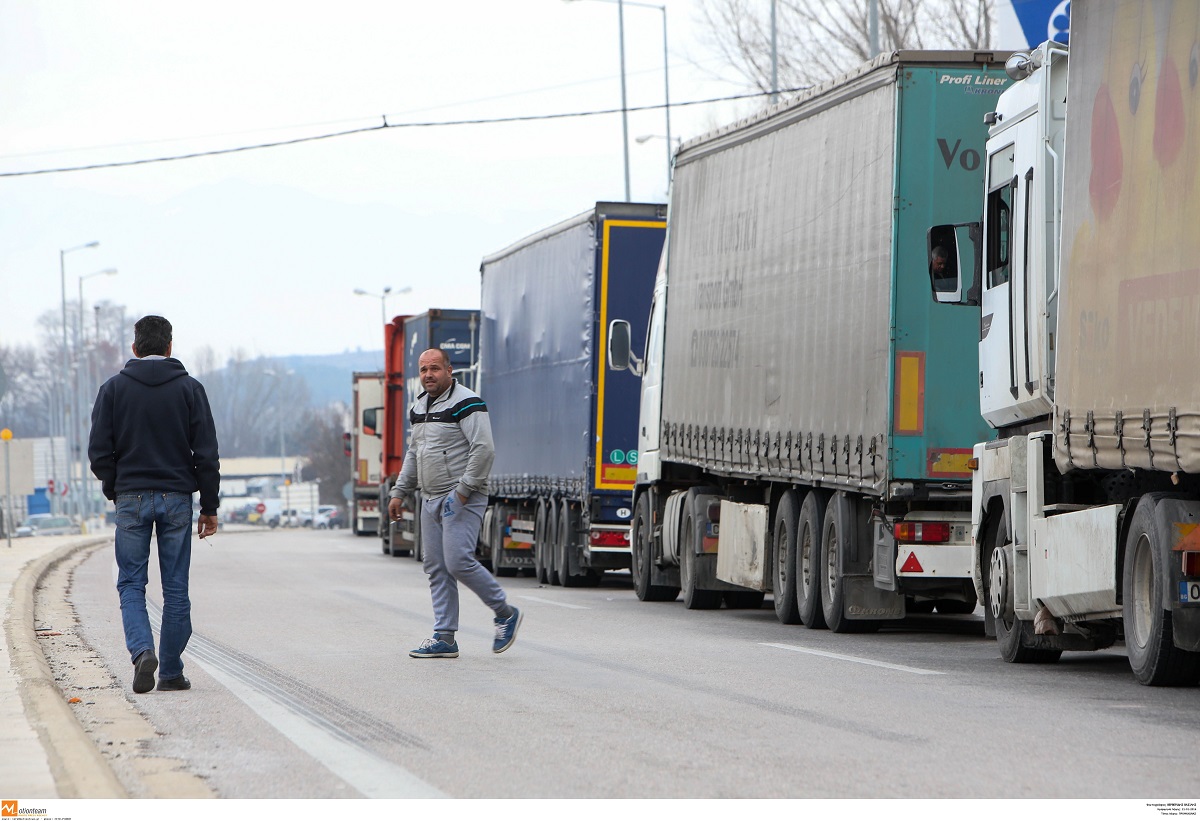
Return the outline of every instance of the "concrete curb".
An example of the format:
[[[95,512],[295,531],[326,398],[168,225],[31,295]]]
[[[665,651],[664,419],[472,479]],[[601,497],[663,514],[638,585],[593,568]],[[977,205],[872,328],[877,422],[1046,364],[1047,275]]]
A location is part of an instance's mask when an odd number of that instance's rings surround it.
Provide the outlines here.
[[[12,617],[6,625],[6,639],[11,653],[13,669],[26,713],[44,748],[56,786],[61,798],[129,798],[128,794],[67,703],[55,680],[36,636],[34,614],[35,591],[47,573],[58,564],[82,550],[95,548],[111,543],[111,535],[65,545],[31,562],[23,569],[13,586]]]

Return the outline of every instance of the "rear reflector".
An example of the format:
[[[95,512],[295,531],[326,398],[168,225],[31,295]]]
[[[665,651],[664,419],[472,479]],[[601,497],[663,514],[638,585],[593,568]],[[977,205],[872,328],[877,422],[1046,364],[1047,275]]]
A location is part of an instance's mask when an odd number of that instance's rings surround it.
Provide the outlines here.
[[[894,523],[893,532],[895,540],[899,542],[939,543],[949,542],[951,533],[951,527],[949,523],[941,522],[915,522],[903,521]]]
[[[629,536],[628,531],[622,530],[599,530],[595,529],[590,531],[590,545],[597,547],[627,547],[629,544]]]

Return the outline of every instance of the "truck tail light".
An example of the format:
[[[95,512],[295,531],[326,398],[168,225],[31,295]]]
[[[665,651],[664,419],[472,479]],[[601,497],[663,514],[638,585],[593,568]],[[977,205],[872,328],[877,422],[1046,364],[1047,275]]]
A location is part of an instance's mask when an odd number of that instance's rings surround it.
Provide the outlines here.
[[[1200,552],[1186,551],[1182,553],[1182,575],[1185,577],[1200,577]]]
[[[590,531],[590,545],[597,547],[629,547],[629,532],[626,530],[604,530],[594,529]]]
[[[950,541],[951,529],[950,524],[945,522],[917,522],[903,521],[894,523],[893,534],[896,542],[925,543],[943,543]]]

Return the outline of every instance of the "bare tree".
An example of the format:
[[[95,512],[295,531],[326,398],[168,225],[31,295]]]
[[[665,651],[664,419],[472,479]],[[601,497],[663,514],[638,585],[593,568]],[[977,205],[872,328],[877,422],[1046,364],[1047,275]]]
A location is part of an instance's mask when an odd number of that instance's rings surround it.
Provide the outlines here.
[[[870,7],[876,5],[878,50],[883,53],[903,49],[988,49],[993,35],[993,0],[775,0],[776,63],[779,89],[799,89],[825,82],[871,58]],[[722,55],[728,65],[721,78],[735,80],[763,92],[772,91],[772,0],[702,0],[701,14],[709,45]]]
[[[257,456],[278,453],[281,430],[286,443],[292,443],[291,453],[296,453],[296,434],[301,424],[302,412],[309,404],[308,388],[302,377],[289,373],[281,361],[260,357],[251,360],[244,350],[238,349],[233,352],[223,368],[216,370],[196,370],[209,398],[223,456]]]
[[[308,411],[298,433],[300,449],[307,458],[302,477],[305,481],[319,481],[320,503],[342,505],[347,501],[341,492],[351,473],[351,461],[344,451],[343,434],[346,428],[347,409],[340,404]]]

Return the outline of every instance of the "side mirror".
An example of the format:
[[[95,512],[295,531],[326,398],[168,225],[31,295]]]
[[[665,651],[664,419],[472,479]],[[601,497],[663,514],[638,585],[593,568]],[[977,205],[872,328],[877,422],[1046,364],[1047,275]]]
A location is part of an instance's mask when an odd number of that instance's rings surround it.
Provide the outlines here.
[[[980,234],[980,227],[978,223],[936,225],[927,232],[927,260],[933,297],[937,303],[977,306],[979,302],[979,264],[978,241]],[[973,248],[969,264],[964,264],[961,252],[968,241]],[[965,243],[959,241],[959,231],[966,231]]]
[[[363,410],[362,415],[363,430],[365,434],[380,437],[383,435],[377,429],[377,417],[379,408],[369,408]]]
[[[343,445],[344,455],[348,457],[352,456],[352,437],[351,433],[347,432],[343,434]]]
[[[610,322],[608,333],[608,365],[611,370],[622,371],[630,368],[631,360],[631,328],[628,321],[620,319],[615,319]]]

